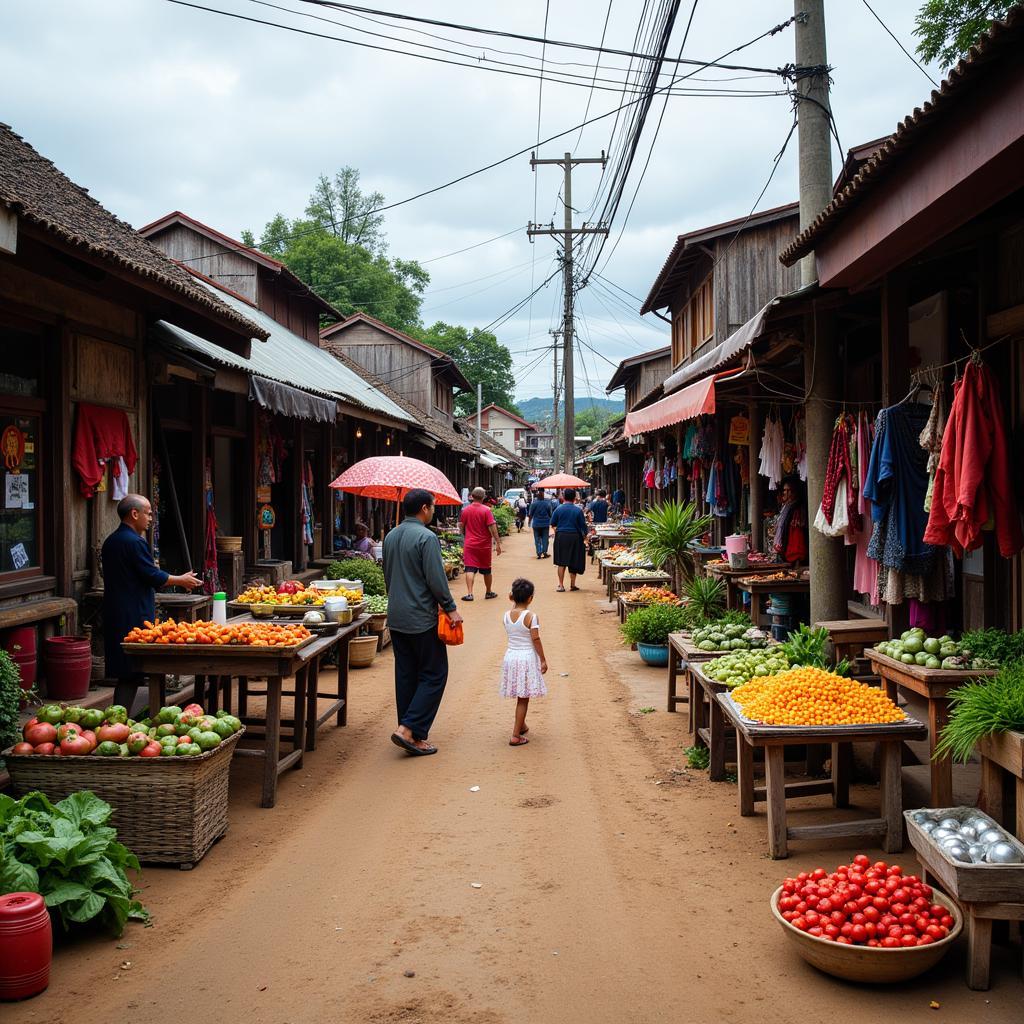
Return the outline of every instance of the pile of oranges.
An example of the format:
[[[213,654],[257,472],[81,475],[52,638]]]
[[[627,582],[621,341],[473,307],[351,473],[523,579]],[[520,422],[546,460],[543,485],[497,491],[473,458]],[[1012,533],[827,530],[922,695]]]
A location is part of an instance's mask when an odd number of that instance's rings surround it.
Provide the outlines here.
[[[629,591],[624,595],[628,604],[679,604],[679,597],[669,589],[650,586],[643,586]]]
[[[299,645],[312,634],[301,624],[290,625],[252,622],[223,625],[211,621],[177,622],[172,618],[164,621],[153,623],[146,621],[143,626],[134,628],[124,639],[125,643],[180,646],[188,645],[243,646],[287,648]]]
[[[817,667],[797,667],[770,677],[756,677],[732,691],[732,697],[747,719],[769,725],[792,726],[822,726],[883,724],[903,721],[906,716],[882,691]]]

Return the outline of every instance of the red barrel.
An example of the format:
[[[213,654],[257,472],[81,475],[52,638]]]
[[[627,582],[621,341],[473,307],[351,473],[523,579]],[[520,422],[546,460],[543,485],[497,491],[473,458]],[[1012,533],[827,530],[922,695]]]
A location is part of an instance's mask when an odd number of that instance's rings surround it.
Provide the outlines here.
[[[0,1000],[9,1001],[24,999],[37,995],[48,987],[52,953],[52,935],[50,918],[41,895],[29,892],[19,892],[0,896]]]
[[[46,695],[50,700],[65,701],[81,700],[87,695],[91,673],[91,652],[89,638],[82,636],[59,636],[48,638],[44,641],[43,659],[46,676]]]
[[[10,629],[4,634],[0,645],[11,657],[19,669],[22,688],[28,690],[35,684],[37,673],[37,657],[36,630],[34,626],[24,626]]]

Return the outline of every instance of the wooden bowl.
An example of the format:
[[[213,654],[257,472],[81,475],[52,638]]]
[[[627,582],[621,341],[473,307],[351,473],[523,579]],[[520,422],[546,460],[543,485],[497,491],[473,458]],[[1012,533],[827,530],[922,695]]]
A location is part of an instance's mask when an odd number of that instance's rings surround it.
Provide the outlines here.
[[[931,900],[946,907],[955,924],[946,937],[930,945],[893,949],[841,944],[800,931],[783,918],[777,906],[782,890],[781,886],[770,896],[770,906],[773,915],[781,926],[787,938],[806,961],[823,972],[849,981],[880,984],[901,982],[920,975],[934,966],[943,958],[962,929],[962,916],[958,908],[942,893],[933,890]]]

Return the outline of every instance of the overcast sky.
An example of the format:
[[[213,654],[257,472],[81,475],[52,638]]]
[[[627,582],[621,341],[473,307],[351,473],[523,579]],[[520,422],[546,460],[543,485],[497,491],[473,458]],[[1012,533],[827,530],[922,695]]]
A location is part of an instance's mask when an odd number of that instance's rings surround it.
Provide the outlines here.
[[[6,0],[0,44],[0,117],[117,215],[138,226],[178,208],[236,237],[246,227],[257,233],[276,212],[299,216],[317,175],[347,164],[360,168],[364,185],[397,202],[536,143],[539,80],[458,67],[307,36],[154,0]],[[678,233],[748,214],[792,123],[787,96],[672,96],[655,139],[661,100],[655,101],[622,204],[598,268],[603,277],[636,295],[645,297]],[[391,255],[425,261],[512,231],[507,238],[426,265],[433,278],[423,306],[424,319],[485,326],[529,294],[555,269],[553,239],[526,240],[526,222],[561,218],[559,167],[530,168],[528,155],[386,214]],[[886,133],[928,96],[932,86],[870,14],[862,0],[827,0],[828,57],[834,69],[832,103],[840,140],[846,148]],[[576,365],[577,394],[603,395],[613,362],[667,342],[667,324],[635,313],[639,303],[601,282],[582,291],[577,307],[584,346]],[[196,0],[205,6],[407,51],[412,40],[452,50],[452,43],[379,24],[297,0]],[[709,61],[791,16],[787,0],[699,0],[684,55]],[[550,330],[561,317],[559,277],[497,332],[514,354],[519,398],[551,394]],[[546,0],[483,4],[464,0],[387,0],[383,9],[541,36]],[[621,92],[547,81],[540,97],[541,139],[581,123],[622,103]],[[550,0],[547,36],[552,39],[598,44],[608,5],[602,0]],[[474,52],[536,72],[539,45],[436,28],[433,34],[472,42]],[[613,117],[543,147],[541,156],[594,156],[609,145]],[[730,62],[769,69],[794,60],[791,27],[730,57]],[[643,4],[640,0],[614,0],[605,46],[632,51]],[[909,50],[918,0],[873,0],[872,5]],[[797,199],[795,138],[758,208],[770,207]],[[545,67],[576,75],[588,86],[595,54],[551,46]],[[600,167],[580,166],[572,179],[577,220],[596,217],[588,207],[600,181]],[[776,90],[779,79],[719,71],[699,77],[725,79],[718,88]],[[653,140],[653,155],[621,238],[604,268]],[[629,57],[604,56],[599,76],[621,84]],[[669,52],[677,55],[691,0],[684,0]],[[392,36],[388,41],[355,32],[356,27]]]

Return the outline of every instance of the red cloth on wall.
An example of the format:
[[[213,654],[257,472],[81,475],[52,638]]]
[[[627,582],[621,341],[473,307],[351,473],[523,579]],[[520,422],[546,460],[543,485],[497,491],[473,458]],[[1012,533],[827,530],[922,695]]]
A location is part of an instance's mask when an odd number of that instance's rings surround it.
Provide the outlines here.
[[[129,474],[133,472],[137,463],[137,452],[133,442],[128,418],[123,410],[79,402],[72,451],[72,464],[79,476],[81,493],[87,498],[94,496],[97,485],[103,480],[104,464],[107,460],[123,458]]]
[[[982,530],[990,520],[994,521],[996,537],[1001,555],[1008,558],[1020,551],[1024,544],[1010,467],[1002,407],[997,383],[990,369],[983,364],[969,361],[960,382],[955,385],[953,402],[943,438],[928,524],[924,536],[926,543],[951,546],[958,555],[980,547],[983,541]]]

